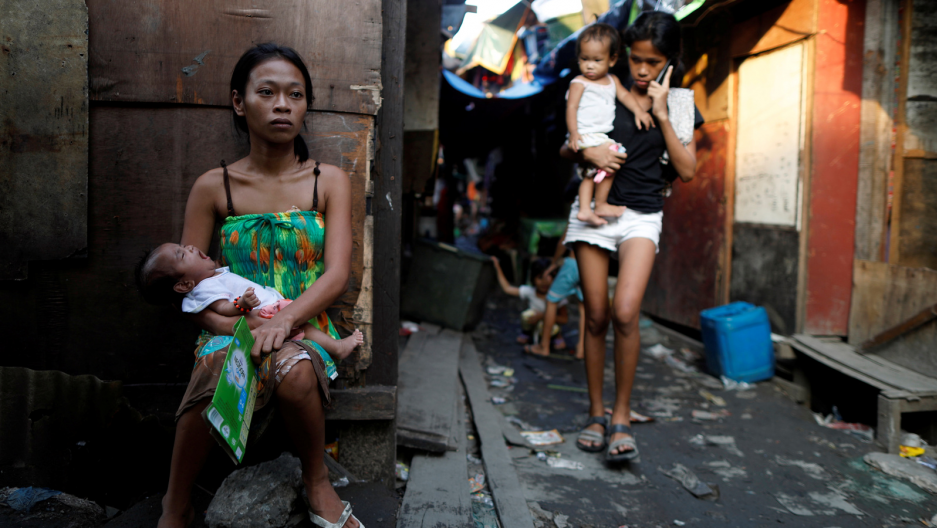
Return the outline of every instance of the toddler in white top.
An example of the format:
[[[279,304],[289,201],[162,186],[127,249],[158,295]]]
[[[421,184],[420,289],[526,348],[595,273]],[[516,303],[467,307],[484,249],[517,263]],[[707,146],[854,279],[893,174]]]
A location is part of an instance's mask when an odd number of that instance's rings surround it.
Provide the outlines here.
[[[608,24],[595,23],[582,30],[577,40],[578,63],[582,74],[572,80],[568,90],[566,119],[569,132],[568,145],[572,151],[609,144],[613,150],[619,147],[606,136],[613,128],[616,98],[635,115],[635,122],[638,129],[654,126],[651,115],[641,107],[631,93],[625,89],[617,77],[608,73],[609,69],[616,64],[621,43],[618,31]],[[623,214],[625,208],[608,204],[607,200],[612,181],[604,171],[591,168],[584,171],[579,191],[580,212],[577,219],[595,226],[607,224],[603,216],[619,217]],[[595,195],[595,209],[590,208],[594,193]]]
[[[181,310],[187,313],[198,313],[207,309],[226,316],[246,315],[256,308],[262,318],[271,318],[292,301],[284,298],[275,288],[263,286],[231,272],[228,267],[217,267],[216,263],[196,247],[168,243],[160,246],[145,256],[138,269],[138,282],[145,298],[155,304],[165,304],[181,297]],[[309,339],[320,346],[335,359],[341,361],[363,342],[363,335],[357,328],[351,336],[337,341],[308,322],[294,328],[288,339],[293,340]]]

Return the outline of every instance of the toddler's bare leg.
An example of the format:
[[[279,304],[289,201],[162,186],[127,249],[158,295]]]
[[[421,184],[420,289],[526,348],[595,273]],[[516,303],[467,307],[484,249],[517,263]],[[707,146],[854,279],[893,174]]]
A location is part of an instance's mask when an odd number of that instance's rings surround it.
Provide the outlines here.
[[[602,217],[619,217],[624,214],[626,208],[623,206],[610,205],[607,201],[614,178],[613,174],[605,177],[599,184],[595,186],[595,215]]]
[[[357,328],[349,337],[338,340],[334,339],[311,324],[307,323],[301,327],[305,334],[305,339],[309,339],[323,348],[330,356],[339,361],[343,360],[356,348],[364,342],[363,335]]]
[[[593,193],[596,187],[592,178],[583,178],[579,188],[579,203],[580,207],[577,217],[580,221],[587,223],[593,226],[599,226],[607,224],[607,221],[599,217],[592,209],[591,205],[593,197]]]

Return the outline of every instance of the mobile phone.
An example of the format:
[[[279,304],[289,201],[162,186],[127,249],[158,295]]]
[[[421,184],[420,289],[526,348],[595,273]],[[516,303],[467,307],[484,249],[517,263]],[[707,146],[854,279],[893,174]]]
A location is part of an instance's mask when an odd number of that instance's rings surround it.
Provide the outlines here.
[[[662,84],[663,81],[667,71],[670,66],[671,66],[672,60],[668,60],[665,64],[664,68],[661,70],[656,80],[657,84]]]

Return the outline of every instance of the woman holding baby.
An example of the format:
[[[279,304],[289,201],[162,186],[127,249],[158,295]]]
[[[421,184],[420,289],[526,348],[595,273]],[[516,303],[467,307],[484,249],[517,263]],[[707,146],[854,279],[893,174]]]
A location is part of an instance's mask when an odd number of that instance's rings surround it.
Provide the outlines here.
[[[263,43],[247,51],[236,65],[230,83],[235,125],[250,136],[250,152],[247,157],[204,173],[195,183],[188,198],[181,244],[207,254],[216,222],[220,222],[220,262],[233,272],[294,300],[269,319],[257,317],[257,310],[246,315],[256,343],[251,353],[256,363],[265,355],[272,355],[265,385],[258,397],[258,406],[276,404],[299,455],[312,521],[321,526],[324,521],[348,528],[360,526],[349,505],[343,504],[330,484],[324,460],[324,406],[329,401],[326,370],[328,356],[312,341],[288,341],[294,328],[307,322],[335,338],[335,329],[324,312],[346,289],[349,279],[352,244],[350,183],[347,175],[338,168],[312,160],[300,133],[313,98],[310,74],[294,49]],[[193,484],[215,442],[200,414],[210,402],[224,356],[223,348],[216,348],[221,336],[229,336],[238,317],[207,310],[188,316],[204,329],[196,354],[197,362],[179,413],[168,487],[159,528],[185,527],[195,515],[190,498]]]

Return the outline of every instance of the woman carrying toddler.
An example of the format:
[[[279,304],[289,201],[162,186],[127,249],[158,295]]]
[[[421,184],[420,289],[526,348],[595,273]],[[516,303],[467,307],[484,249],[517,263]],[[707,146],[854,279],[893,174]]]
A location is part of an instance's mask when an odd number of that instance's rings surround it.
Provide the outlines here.
[[[633,114],[637,129],[654,127],[650,114],[641,107],[633,95],[625,89],[617,77],[607,72],[616,64],[622,41],[617,30],[609,24],[595,23],[582,30],[576,42],[578,62],[581,74],[572,80],[568,89],[566,119],[569,132],[567,147],[574,152],[587,148],[609,145],[613,150],[618,147],[607,135],[614,127],[616,97]],[[601,217],[620,217],[624,211],[624,207],[609,204],[607,200],[613,180],[606,171],[590,166],[583,171],[579,192],[580,210],[576,218],[593,226],[599,226],[608,223]],[[593,193],[595,202],[594,211],[589,205],[593,200]]]

